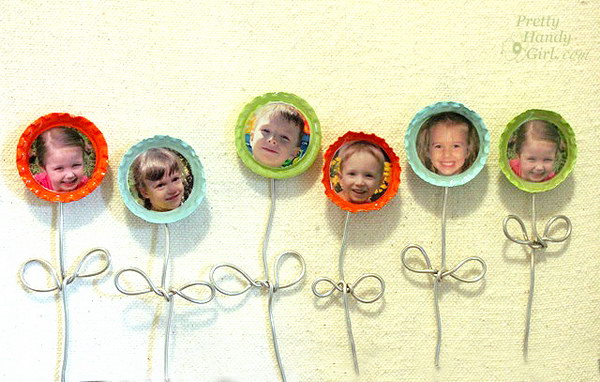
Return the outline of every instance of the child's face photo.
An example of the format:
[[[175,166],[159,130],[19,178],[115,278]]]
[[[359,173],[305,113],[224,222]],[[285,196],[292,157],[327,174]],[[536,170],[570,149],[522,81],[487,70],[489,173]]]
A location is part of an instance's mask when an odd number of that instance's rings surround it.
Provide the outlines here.
[[[58,147],[52,148],[47,152],[45,160],[45,165],[44,169],[47,173],[53,190],[59,192],[67,192],[72,191],[78,188],[82,182],[84,175],[84,157],[82,148],[78,147],[69,146],[65,147]]]
[[[266,116],[258,119],[254,130],[251,136],[251,144],[253,157],[261,164],[271,167],[281,167],[286,160],[290,160],[296,157],[300,151],[300,146],[299,131],[300,127],[278,115],[270,116]]]
[[[430,128],[430,138],[429,155],[433,166],[439,174],[447,176],[455,175],[462,172],[468,153],[468,126],[465,124],[460,124],[438,123]]]
[[[145,179],[143,180],[144,186],[140,188],[140,192],[145,199],[149,200],[152,207],[152,210],[160,212],[170,211],[179,207],[182,202],[184,194],[184,186],[181,171],[175,171],[170,174],[166,174],[160,179],[154,181]]]
[[[36,182],[47,190],[64,193],[73,191],[85,185],[94,171],[96,155],[88,137],[76,129],[65,126],[59,126],[45,131],[37,136],[30,148],[29,169]]]
[[[545,182],[553,178],[563,167],[567,159],[567,152],[562,143],[564,142],[561,133],[555,125],[547,121],[541,120],[529,120],[520,125],[511,136],[508,145],[507,152],[508,164],[514,174],[525,181],[538,183]]]
[[[342,189],[341,195],[343,199],[350,202],[359,204],[369,202],[370,198],[380,186],[382,178],[382,166],[378,159],[368,152],[362,151],[354,154],[341,163],[341,171],[339,174],[340,185]]]
[[[164,212],[175,210],[182,205],[192,192],[194,178],[191,171],[190,165],[183,155],[176,151],[166,147],[155,147],[147,150],[137,156],[131,165],[128,176],[129,188],[138,203],[149,211]]]
[[[546,180],[553,172],[556,159],[557,149],[557,145],[553,142],[542,140],[530,140],[523,143],[521,150],[521,152],[518,157],[521,165],[521,173],[520,177],[525,180],[533,182],[541,182]]]

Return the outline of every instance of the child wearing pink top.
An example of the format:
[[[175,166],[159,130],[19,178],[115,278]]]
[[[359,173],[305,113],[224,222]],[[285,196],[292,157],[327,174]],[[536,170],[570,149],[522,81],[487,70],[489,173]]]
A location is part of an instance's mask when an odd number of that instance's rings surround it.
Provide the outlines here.
[[[81,187],[87,183],[89,179],[84,173],[85,166],[84,157],[86,145],[84,140],[81,136],[75,129],[62,126],[53,128],[43,133],[34,141],[34,145],[37,161],[39,165],[43,170],[41,173],[34,175],[34,179],[43,187],[49,190],[59,192],[68,192],[73,191]]]

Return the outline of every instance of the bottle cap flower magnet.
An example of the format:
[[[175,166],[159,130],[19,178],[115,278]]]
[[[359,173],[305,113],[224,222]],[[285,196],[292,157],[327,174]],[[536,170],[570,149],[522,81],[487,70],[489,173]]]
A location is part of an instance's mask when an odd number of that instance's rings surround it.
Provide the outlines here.
[[[558,114],[551,111],[532,109],[519,115],[509,122],[501,137],[499,157],[501,170],[510,182],[520,189],[531,194],[531,232],[527,231],[524,221],[518,215],[508,215],[503,222],[503,230],[506,238],[517,244],[529,247],[530,265],[530,289],[528,300],[523,351],[524,359],[528,357],[535,275],[535,257],[552,243],[562,243],[570,237],[572,230],[572,223],[566,215],[555,215],[547,221],[541,237],[537,228],[536,193],[551,190],[560,184],[572,171],[577,155],[577,148],[573,131],[567,122]],[[520,228],[520,235],[515,235],[510,232],[511,220]]]
[[[440,283],[448,276],[465,283],[473,283],[484,279],[488,267],[482,258],[475,256],[467,257],[452,268],[446,265],[446,230],[449,187],[463,185],[475,177],[484,166],[489,152],[489,134],[481,118],[475,113],[461,104],[453,102],[440,102],[422,109],[411,121],[405,137],[405,144],[409,162],[417,175],[427,182],[444,188],[443,204],[442,205],[441,264],[439,268],[434,267],[425,249],[418,244],[410,244],[401,251],[401,259],[404,267],[412,272],[434,276],[434,302],[438,332],[435,356],[435,365],[439,367],[442,339],[442,327],[439,306]],[[427,268],[419,269],[410,264],[406,256],[410,250],[417,250],[423,258]],[[477,263],[481,270],[471,277],[462,276],[458,273],[464,265],[469,263]]]
[[[93,248],[84,253],[74,267],[75,271],[70,275],[65,265],[64,246],[64,203],[75,201],[87,196],[100,184],[106,172],[108,161],[107,146],[103,136],[93,123],[84,118],[65,113],[53,113],[41,117],[27,127],[18,142],[16,159],[18,171],[27,188],[40,198],[57,203],[58,215],[58,268],[53,267],[48,261],[41,258],[30,259],[23,264],[19,273],[22,286],[31,291],[44,293],[57,291],[61,300],[63,326],[62,335],[62,349],[57,353],[62,354],[60,373],[60,380],[65,380],[69,350],[69,314],[67,294],[71,284],[82,278],[94,277],[103,273],[110,267],[111,259],[109,251],[103,248]],[[45,271],[49,285],[40,285],[31,281],[29,271],[30,267],[38,267]]]
[[[344,260],[348,235],[348,230],[351,213],[379,209],[396,195],[399,185],[400,167],[398,157],[382,138],[361,132],[347,132],[328,148],[325,154],[322,183],[325,187],[325,193],[332,201],[346,212],[342,242],[339,258],[339,281],[326,277],[317,278],[312,284],[312,293],[319,298],[327,298],[337,291],[341,292],[345,313],[347,329],[355,373],[359,375],[359,362],[351,324],[348,302],[349,294],[360,303],[374,303],[383,297],[386,284],[380,275],[373,273],[364,273],[352,283],[346,282],[344,272]],[[367,293],[377,291],[371,296],[359,291],[361,282],[369,279],[377,283],[378,287],[370,289]]]
[[[220,293],[230,296],[244,294],[254,287],[268,290],[268,300],[269,320],[272,332],[272,341],[281,379],[286,380],[285,371],[278,344],[273,312],[274,295],[280,290],[298,285],[304,277],[306,268],[304,258],[296,252],[288,251],[281,254],[276,258],[274,268],[274,278],[270,274],[267,247],[270,235],[276,201],[275,179],[283,179],[301,174],[311,166],[319,152],[321,137],[319,122],[313,109],[302,99],[294,95],[286,93],[269,93],[253,99],[242,111],[237,122],[235,132],[235,142],[238,153],[243,163],[256,174],[269,178],[271,200],[269,214],[262,246],[262,260],[264,271],[263,278],[250,277],[247,273],[237,266],[227,263],[218,264],[213,267],[210,273],[211,282]],[[299,266],[298,277],[288,284],[280,284],[280,265],[291,257]],[[219,286],[226,270],[237,273],[237,276],[246,280],[248,284],[240,290],[232,291]]]
[[[255,98],[244,108],[237,121],[235,132],[235,141],[238,154],[245,165],[254,172],[262,176],[279,179],[296,176],[307,170],[312,164],[319,153],[321,137],[320,126],[318,119],[314,111],[306,101],[292,94],[278,92],[266,94]]]
[[[401,170],[397,156],[384,140],[374,135],[360,132],[347,132],[326,150],[324,161],[322,182],[325,187],[325,193],[334,203],[344,210],[354,212],[373,210],[378,210],[396,195],[400,182],[399,177]]]
[[[126,205],[130,211],[139,217],[151,223],[171,223],[189,216],[199,205],[204,198],[206,186],[203,168],[194,150],[183,141],[167,136],[158,135],[152,138],[146,139],[133,146],[124,156],[119,167],[118,175],[120,192]]]
[[[20,175],[27,188],[40,198],[53,202],[70,202],[78,200],[90,194],[100,183],[105,176],[108,162],[108,152],[106,142],[102,134],[93,123],[85,118],[65,113],[52,113],[39,118],[29,126],[21,136],[17,148],[17,167]]]
[[[499,148],[499,158],[500,168],[509,181],[521,190],[532,193],[547,191],[553,189],[565,180],[572,170],[577,156],[577,148],[574,134],[569,124],[557,113],[551,111],[534,109],[523,112],[509,122],[501,137]]]
[[[410,124],[405,136],[405,144],[408,160],[415,173],[423,180],[437,186],[450,187],[463,185],[472,179],[481,171],[488,157],[490,148],[490,140],[489,133],[480,116],[460,103],[452,102],[440,102],[425,108],[416,114]]]
[[[165,250],[162,267],[163,271],[159,287],[155,284],[147,273],[140,269],[133,267],[125,268],[118,271],[114,279],[116,288],[125,295],[135,295],[154,293],[168,303],[165,332],[163,357],[165,382],[169,380],[169,340],[172,329],[175,295],[195,304],[206,304],[215,297],[215,289],[210,283],[203,281],[194,281],[186,283],[179,287],[171,286],[168,279],[170,258],[170,232],[168,224],[185,218],[198,208],[205,194],[206,183],[203,168],[194,150],[184,142],[178,139],[162,135],[158,135],[135,144],[125,155],[119,167],[118,175],[120,192],[126,205],[132,213],[151,223],[163,223],[165,235]],[[144,289],[128,289],[121,280],[126,275],[136,275],[146,282],[148,287]]]

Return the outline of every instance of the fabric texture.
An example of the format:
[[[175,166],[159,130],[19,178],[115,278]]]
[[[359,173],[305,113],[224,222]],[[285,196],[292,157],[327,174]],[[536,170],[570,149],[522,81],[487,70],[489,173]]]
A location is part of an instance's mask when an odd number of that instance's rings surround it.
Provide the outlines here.
[[[67,112],[88,118],[104,133],[109,149],[109,167],[103,182],[89,197],[64,205],[65,274],[75,273],[78,261],[90,248],[105,247],[112,253],[110,273],[72,281],[66,291],[69,314],[68,381],[161,381],[163,374],[163,347],[168,303],[154,293],[126,297],[115,288],[114,275],[124,267],[138,267],[159,287],[166,244],[164,227],[138,219],[125,208],[116,182],[118,165],[130,146],[160,133],[178,138],[193,146],[203,165],[207,181],[206,199],[191,216],[169,225],[171,258],[166,285],[177,289],[195,280],[208,280],[213,265],[227,262],[241,267],[252,280],[265,280],[262,247],[270,202],[270,181],[249,171],[237,156],[233,136],[238,115],[255,96],[278,91],[296,94],[312,105],[321,123],[323,151],[347,131],[373,133],[384,139],[400,158],[401,182],[397,196],[380,210],[351,214],[344,263],[345,282],[354,283],[363,273],[378,273],[386,282],[385,296],[374,304],[362,304],[350,297],[350,310],[361,373],[355,377],[340,293],[317,299],[310,286],[320,276],[340,281],[338,262],[346,213],[326,198],[322,184],[322,157],[303,175],[275,182],[276,205],[266,253],[271,281],[277,256],[291,249],[305,257],[306,277],[297,287],[276,292],[273,313],[288,381],[418,381],[580,382],[600,381],[598,365],[600,334],[600,279],[598,234],[600,230],[599,109],[600,6],[597,1],[546,0],[542,2],[492,0],[482,3],[448,1],[278,2],[269,1],[181,2],[162,1],[80,2],[61,0],[0,3],[0,208],[2,212],[1,271],[0,381],[57,381],[63,334],[61,301],[56,292],[28,293],[19,280],[20,266],[32,257],[42,258],[58,269],[59,206],[37,198],[24,185],[15,167],[15,153],[22,131],[40,116],[53,112]],[[466,285],[449,277],[442,281],[440,303],[443,332],[440,369],[434,367],[436,336],[432,276],[408,272],[401,263],[401,251],[411,243],[422,245],[437,270],[440,266],[443,189],[421,181],[407,164],[403,135],[416,112],[438,101],[459,101],[482,116],[492,138],[489,159],[483,171],[466,185],[449,189],[446,226],[448,270],[470,256],[481,256],[489,268],[484,281]],[[175,297],[170,349],[170,373],[173,381],[280,382],[270,332],[266,289],[255,288],[237,297],[219,295],[203,306]],[[570,123],[577,138],[579,155],[572,174],[558,188],[536,195],[538,233],[553,215],[568,215],[574,227],[569,241],[538,252],[528,363],[523,360],[522,348],[529,283],[529,249],[513,243],[503,235],[502,219],[511,214],[521,216],[530,234],[532,196],[515,188],[498,169],[498,141],[503,130],[514,117],[529,109],[554,110]],[[280,265],[281,284],[293,279],[300,268],[291,258]],[[31,283],[53,285],[39,266],[26,271]],[[130,273],[122,282],[132,289],[148,288],[145,280]],[[417,251],[408,253],[409,264],[417,269],[427,266]],[[230,289],[239,288],[243,277],[216,277]],[[356,293],[372,293],[378,285],[364,282]],[[477,272],[474,264],[458,271],[466,277]],[[520,237],[520,226],[510,224],[510,233]],[[188,288],[189,295],[202,295],[202,289]],[[559,224],[550,233],[560,235]],[[94,262],[82,268],[94,271]]]

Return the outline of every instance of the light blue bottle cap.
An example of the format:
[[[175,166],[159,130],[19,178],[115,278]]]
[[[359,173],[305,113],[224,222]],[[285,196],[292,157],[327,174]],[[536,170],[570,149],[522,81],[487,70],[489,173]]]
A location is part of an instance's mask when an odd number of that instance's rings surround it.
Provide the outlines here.
[[[410,123],[405,136],[405,145],[408,161],[413,170],[420,178],[429,183],[437,186],[448,187],[460,186],[466,183],[472,179],[481,171],[485,164],[490,150],[490,135],[482,119],[478,114],[459,103],[453,102],[439,102],[423,109],[417,113]],[[479,140],[479,148],[477,157],[470,167],[458,174],[445,176],[433,172],[424,165],[419,157],[417,149],[417,140],[419,132],[426,121],[433,116],[444,112],[452,112],[462,115],[470,121],[476,130]]]
[[[206,183],[204,171],[200,161],[192,147],[178,139],[162,135],[158,135],[142,141],[130,148],[121,161],[118,172],[119,189],[125,204],[132,213],[145,220],[152,223],[170,223],[178,221],[188,216],[197,209],[205,196],[206,188]],[[148,150],[155,148],[165,148],[177,153],[180,161],[183,166],[182,173],[184,188],[184,194],[182,204],[173,210],[162,212],[152,210],[144,207],[144,201],[139,194],[133,181],[132,166],[137,157]]]

